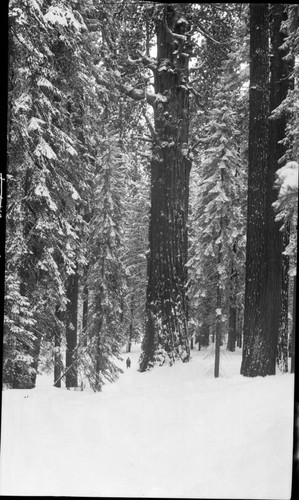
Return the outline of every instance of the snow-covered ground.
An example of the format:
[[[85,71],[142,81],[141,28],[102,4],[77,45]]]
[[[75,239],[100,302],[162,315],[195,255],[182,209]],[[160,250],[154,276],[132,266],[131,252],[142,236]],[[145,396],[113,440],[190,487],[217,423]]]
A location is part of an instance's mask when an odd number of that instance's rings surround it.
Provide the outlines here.
[[[32,390],[3,390],[2,415],[0,494],[28,496],[96,496],[198,498],[226,498],[289,499],[291,494],[291,472],[292,468],[294,375],[288,374],[250,379],[239,376],[241,352],[227,353],[221,357],[221,378],[213,379],[213,360],[203,351],[192,351],[192,361],[186,364],[177,363],[172,367],[162,366],[144,374],[137,371],[139,346],[133,346],[131,369],[125,369],[126,353],[123,362],[124,373],[117,382],[105,385],[101,393],[52,388],[52,377],[44,375],[38,377],[37,387]]]

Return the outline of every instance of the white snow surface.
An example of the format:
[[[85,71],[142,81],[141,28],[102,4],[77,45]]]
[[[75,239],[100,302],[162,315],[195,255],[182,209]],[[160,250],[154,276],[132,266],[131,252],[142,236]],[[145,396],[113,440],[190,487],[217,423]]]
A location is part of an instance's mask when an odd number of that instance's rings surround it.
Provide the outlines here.
[[[130,356],[132,363],[131,368],[125,369],[126,352],[120,364],[125,371],[115,383],[107,383],[100,393],[53,388],[51,375],[38,375],[37,388],[30,390],[3,390],[0,477],[0,495],[36,496],[135,497],[184,498],[288,499],[291,495],[293,441],[294,375],[289,373],[266,377],[247,378],[240,375],[241,351],[222,353],[220,378],[213,378],[213,359],[206,350],[192,352],[192,360],[188,363],[179,362],[172,366],[157,367],[146,373],[137,372],[140,347],[134,344]]]

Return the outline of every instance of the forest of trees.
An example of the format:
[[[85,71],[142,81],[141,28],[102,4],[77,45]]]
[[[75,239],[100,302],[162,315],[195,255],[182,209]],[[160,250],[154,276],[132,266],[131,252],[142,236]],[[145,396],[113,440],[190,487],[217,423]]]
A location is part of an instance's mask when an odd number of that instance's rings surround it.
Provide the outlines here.
[[[14,388],[34,388],[38,370],[52,371],[54,386],[83,387],[87,384],[98,392],[106,380],[114,382],[122,371],[115,362],[124,350],[130,352],[132,342],[141,342],[140,372],[164,363],[189,362],[193,349],[210,348],[215,353],[214,375],[218,378],[221,350],[242,349],[241,374],[248,377],[274,375],[277,369],[294,371],[299,137],[299,10],[297,4],[183,3],[125,0],[10,0],[8,13],[7,162],[5,176],[5,263],[3,337],[3,385]]]

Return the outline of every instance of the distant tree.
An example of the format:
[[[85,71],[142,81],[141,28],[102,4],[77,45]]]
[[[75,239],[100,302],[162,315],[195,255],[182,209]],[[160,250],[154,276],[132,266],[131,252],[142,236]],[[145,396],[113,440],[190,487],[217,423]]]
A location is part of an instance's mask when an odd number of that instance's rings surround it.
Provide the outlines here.
[[[240,302],[243,290],[243,276],[245,237],[245,216],[244,212],[245,186],[245,160],[240,153],[240,131],[237,127],[237,118],[232,101],[233,95],[228,89],[219,85],[217,95],[214,99],[215,108],[209,113],[209,120],[206,126],[206,137],[201,140],[200,170],[195,200],[193,204],[192,223],[192,245],[190,251],[192,256],[188,264],[191,284],[190,295],[190,304],[198,311],[197,315],[201,325],[208,325],[210,332],[216,331],[216,339],[218,349],[223,339],[221,334],[222,326],[226,325],[232,329],[234,334],[234,340],[230,339],[232,351],[236,336],[237,306],[237,295]],[[230,330],[229,335],[233,336]]]
[[[241,69],[241,61],[246,68],[247,50],[239,41],[244,38],[244,21],[235,23],[236,29],[230,40],[230,51],[219,70],[218,81],[214,86],[214,96],[211,107],[202,119],[202,138],[197,138],[193,170],[191,174],[190,219],[190,259],[188,263],[190,288],[189,317],[197,333],[196,338],[202,345],[206,345],[207,332],[228,331],[228,335],[220,339],[221,343],[227,337],[227,348],[234,351],[242,315],[242,298],[244,293],[245,231],[246,223],[245,214],[246,194],[245,190],[247,159],[246,131],[247,106],[244,100],[247,94],[245,87],[247,78],[246,70]],[[217,348],[220,345],[217,338]]]
[[[128,209],[125,227],[125,251],[124,264],[126,269],[127,281],[127,294],[125,300],[126,306],[124,310],[127,334],[127,352],[130,352],[132,342],[141,339],[144,331],[145,301],[146,303],[146,265],[148,245],[149,201],[149,174],[146,166],[136,151],[131,156],[132,168],[129,179],[127,199],[128,201]]]

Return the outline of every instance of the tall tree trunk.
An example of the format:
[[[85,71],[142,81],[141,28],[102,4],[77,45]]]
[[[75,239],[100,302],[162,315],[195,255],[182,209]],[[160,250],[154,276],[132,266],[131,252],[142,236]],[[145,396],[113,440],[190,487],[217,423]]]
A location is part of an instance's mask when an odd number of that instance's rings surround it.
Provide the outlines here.
[[[280,229],[280,222],[275,222],[275,214],[272,204],[277,198],[277,191],[273,189],[275,178],[275,172],[280,168],[279,161],[284,153],[284,146],[279,143],[285,136],[286,119],[284,114],[278,118],[269,120],[269,151],[267,185],[267,218],[266,223],[267,245],[267,281],[266,292],[268,296],[265,314],[265,328],[269,335],[269,339],[271,343],[272,359],[272,365],[271,373],[275,372],[275,368],[277,357],[277,343],[280,347],[280,359],[282,368],[287,366],[287,338],[287,321],[282,321],[287,319],[287,305],[288,299],[287,295],[288,287],[288,256],[283,256],[284,244],[284,239],[287,245],[288,237]],[[280,30],[282,21],[286,19],[285,4],[271,4],[271,21],[270,25],[271,37],[270,91],[270,112],[280,105],[287,95],[289,83],[288,79],[289,73],[289,63],[283,59],[287,51],[280,48],[286,38]]]
[[[250,3],[250,83],[249,106],[249,153],[247,219],[247,235],[246,258],[244,327],[243,354],[241,368],[241,374],[245,376],[262,376],[275,373],[275,354],[273,364],[273,341],[270,337],[272,332],[265,330],[264,314],[266,309],[267,295],[264,290],[267,282],[266,221],[267,168],[268,164],[268,132],[269,96],[269,5]]]
[[[78,387],[77,374],[76,357],[77,335],[77,326],[78,304],[78,275],[76,273],[68,277],[67,290],[67,297],[69,301],[66,307],[66,369],[68,369],[65,378],[67,388],[72,387]]]
[[[296,326],[296,286],[297,276],[294,276],[294,284],[293,303],[293,315],[292,334],[292,338],[291,349],[292,353],[291,362],[291,373],[295,373],[295,346]]]
[[[286,372],[288,371],[288,329],[288,320],[289,298],[289,256],[285,255],[282,255],[282,272],[281,295],[281,308],[279,322],[278,342],[277,349],[277,363],[281,371]],[[287,247],[289,240],[289,230],[284,232],[283,239],[283,250]]]
[[[190,355],[187,327],[187,309],[186,292],[187,272],[186,268],[187,256],[187,225],[189,186],[189,176],[191,165],[188,153],[189,119],[189,100],[187,87],[188,71],[188,56],[186,52],[184,35],[190,28],[187,22],[174,4],[164,6],[164,17],[157,26],[157,52],[158,66],[155,76],[155,92],[157,96],[154,107],[155,135],[151,165],[151,203],[149,236],[150,248],[147,273],[148,277],[146,311],[146,329],[142,347],[140,371],[144,371],[157,363],[162,364],[167,360],[171,365],[177,358],[188,362]]]

